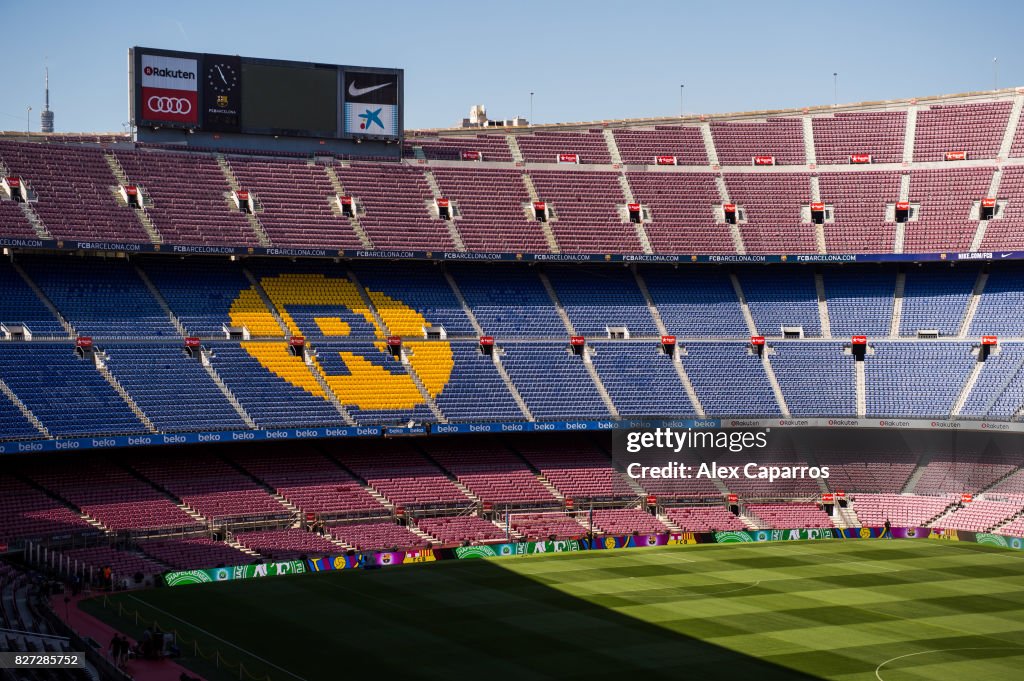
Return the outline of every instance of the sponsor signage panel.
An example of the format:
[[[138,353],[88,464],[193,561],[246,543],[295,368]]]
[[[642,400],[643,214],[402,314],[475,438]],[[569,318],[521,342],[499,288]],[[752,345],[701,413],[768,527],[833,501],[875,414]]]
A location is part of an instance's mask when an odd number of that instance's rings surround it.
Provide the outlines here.
[[[133,122],[143,129],[166,127],[188,128],[199,132],[270,135],[292,137],[400,139],[402,132],[402,112],[404,75],[402,70],[346,66],[134,47],[130,52],[132,110]]]
[[[585,551],[693,545],[710,543],[735,544],[783,541],[925,539],[942,541],[967,542],[1020,551],[1024,550],[1024,539],[989,533],[916,527],[893,527],[888,532],[882,527],[853,527],[849,528],[802,528],[767,530],[745,530],[697,533],[691,532],[642,535],[605,535],[587,538],[532,542],[511,542],[449,548],[356,553],[351,555],[317,556],[306,559],[224,567],[204,570],[170,571],[163,574],[164,583],[169,586],[178,586],[309,573],[359,569],[374,569],[449,560],[466,560]]]
[[[346,135],[361,136],[376,136],[397,138],[400,132],[399,99],[400,79],[396,73],[386,73],[352,70],[344,73],[342,97],[344,101],[344,131]]]

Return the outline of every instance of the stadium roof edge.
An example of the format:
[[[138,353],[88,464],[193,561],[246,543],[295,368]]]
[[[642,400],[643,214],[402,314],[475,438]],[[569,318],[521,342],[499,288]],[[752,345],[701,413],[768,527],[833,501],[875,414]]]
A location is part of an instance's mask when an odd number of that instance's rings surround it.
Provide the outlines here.
[[[969,102],[990,99],[1001,99],[1024,93],[1024,85],[1002,89],[887,100],[879,100],[833,105],[820,105],[790,108],[692,115],[599,120],[586,122],[569,122],[538,124],[521,127],[465,128],[431,128],[405,131],[407,139],[420,136],[431,137],[441,133],[447,136],[462,135],[474,136],[482,133],[499,134],[521,134],[544,130],[572,131],[597,127],[625,127],[638,125],[691,124],[714,121],[731,121],[754,120],[769,117],[885,110],[919,104],[935,104]]]

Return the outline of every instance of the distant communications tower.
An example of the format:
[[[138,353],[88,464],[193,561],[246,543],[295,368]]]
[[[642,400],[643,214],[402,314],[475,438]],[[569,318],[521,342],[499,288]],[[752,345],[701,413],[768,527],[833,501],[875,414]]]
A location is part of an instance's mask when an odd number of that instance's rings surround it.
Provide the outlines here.
[[[48,68],[45,69],[45,106],[40,115],[41,119],[41,132],[48,133],[54,132],[54,112],[50,109],[49,104]]]

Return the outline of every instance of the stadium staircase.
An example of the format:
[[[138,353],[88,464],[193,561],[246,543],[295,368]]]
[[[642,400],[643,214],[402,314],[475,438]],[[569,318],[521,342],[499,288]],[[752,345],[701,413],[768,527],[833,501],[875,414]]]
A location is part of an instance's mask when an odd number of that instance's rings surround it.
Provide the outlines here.
[[[559,317],[562,321],[566,330],[571,337],[577,335],[575,328],[559,298],[549,278],[546,273],[542,271],[538,271],[537,273]]]
[[[426,388],[421,379],[415,371],[406,354],[406,348],[402,347],[400,357],[402,364],[419,392],[436,419],[441,423],[448,423],[448,420]],[[389,329],[367,292],[353,270],[349,268],[346,274],[356,289],[362,301],[374,318],[380,330],[387,334],[393,334],[395,330]]]
[[[503,351],[497,346],[493,346],[491,356],[493,362],[498,373],[519,407],[524,417],[529,421],[535,420],[525,401],[502,364],[501,357]],[[480,336],[486,335],[476,316],[465,299],[460,288],[451,273],[446,268],[444,275],[452,291],[470,322],[475,332]]]
[[[525,159],[519,146],[518,141],[514,135],[506,135],[505,138],[509,151],[514,162],[518,164],[524,163]]]
[[[729,275],[734,290],[740,305],[741,312],[749,332],[753,336],[758,335],[758,331],[740,282],[735,272],[730,272]]]
[[[865,418],[867,409],[866,386],[866,377],[865,362],[860,362],[854,361],[855,370],[856,392],[856,413],[859,418]]]
[[[846,508],[842,508],[836,504],[835,508],[837,515],[840,519],[840,528],[854,528],[861,527],[861,523],[854,510],[852,504],[848,504]]]
[[[896,223],[893,252],[898,254],[904,252],[904,246],[906,238],[906,227],[908,223],[904,222],[902,223]],[[911,178],[910,174],[902,174],[898,201],[904,202],[909,201],[910,182]]]
[[[443,272],[445,278],[449,285],[462,310],[468,319],[475,332],[480,336],[486,335],[475,314],[467,302],[460,288],[449,270],[446,267]]]
[[[164,297],[142,269],[137,264],[133,268],[147,289],[167,316],[178,332],[183,338],[190,335],[184,326],[172,311]]]
[[[277,323],[281,331],[282,336],[287,338],[291,333],[276,307],[269,297],[257,278],[252,274],[248,268],[243,267],[241,271],[246,278],[251,284],[253,288],[258,295],[268,311],[269,311]]]
[[[708,161],[712,168],[717,168],[720,164],[709,122],[702,122],[699,126]]]
[[[273,245],[268,235],[256,215],[255,211],[244,214],[260,246],[265,247],[269,247]],[[229,163],[223,154],[216,154],[215,159],[232,191],[239,192],[242,188]],[[226,204],[230,210],[235,211],[236,209],[229,197],[225,195],[224,199]]]
[[[802,118],[803,137],[805,157],[805,162],[811,169],[815,168],[817,164],[813,130],[813,118],[809,115],[805,114]],[[813,200],[818,201],[817,194]],[[816,181],[816,178],[812,177],[812,181]]]
[[[678,525],[667,515],[663,513],[658,513],[655,517],[662,523],[668,527],[672,533],[682,533],[685,531]]]
[[[768,525],[754,514],[746,512],[747,511],[741,509],[741,513],[738,517],[741,522],[750,530],[755,530],[770,529]]]
[[[328,383],[325,373],[319,361],[317,350],[306,347],[303,357],[304,363],[311,369],[310,373],[323,391],[328,400],[332,405],[347,425],[352,426],[358,425],[355,420],[341,402]]]
[[[818,253],[823,254],[827,253],[827,245],[826,241],[824,223],[813,223],[815,239],[815,246]],[[811,197],[811,201],[817,202],[822,200],[820,192],[820,182],[817,176],[810,177]]]
[[[501,357],[504,351],[500,348],[494,347],[492,351],[492,359],[497,371],[525,417],[530,421],[536,420],[524,399],[505,368],[502,362]]]
[[[645,254],[653,254],[654,250],[643,222],[642,220],[633,224],[638,239]],[[636,200],[626,175],[623,173],[618,175],[618,181],[627,204],[635,203]],[[625,222],[628,222],[628,211],[624,212]],[[610,130],[605,130],[606,135],[610,133]]]
[[[0,381],[0,392],[8,398],[19,410],[22,414],[39,432],[44,438],[51,438],[51,435],[46,427],[42,423],[10,388],[1,378]]]
[[[892,338],[897,338],[900,334],[900,328],[905,289],[906,273],[902,271],[897,273],[893,300],[890,328],[888,336]]]
[[[30,201],[25,201],[17,204],[23,215],[29,223],[38,238],[48,240],[53,238],[39,217],[32,208]],[[0,158],[0,177],[7,177],[13,174]]]
[[[535,466],[520,452],[510,446],[509,449],[532,473],[541,485],[543,485],[551,495],[560,501],[564,501],[565,497],[546,477],[539,469]]]
[[[988,532],[995,533],[999,533],[1000,529],[1012,524],[1017,520],[1024,516],[1024,508],[1022,510],[1000,521],[987,529]]]
[[[592,362],[589,346],[584,345],[582,353],[580,357],[597,390],[610,414],[615,418],[619,418],[619,413]],[[545,272],[539,270],[538,275],[567,331],[570,336],[575,336],[577,333],[549,278]]]
[[[953,417],[959,416],[969,397],[986,363],[979,360],[975,362],[970,372],[964,382],[949,414]]]
[[[446,225],[449,235],[457,251],[462,252],[467,251],[467,248],[458,229],[455,215],[451,214],[449,219],[444,221]],[[444,195],[432,172],[428,168],[424,172],[424,176],[428,186],[432,194],[435,199],[444,198]]]
[[[555,234],[551,227],[550,221],[538,223],[551,253],[561,253],[561,249],[559,245]],[[521,176],[531,202],[538,202],[541,200],[532,179],[526,172]],[[528,219],[533,220],[533,218],[530,214],[530,207],[523,209],[526,211]]]
[[[990,220],[979,220],[977,228],[971,242],[970,251],[975,252],[980,251],[983,244]],[[986,197],[997,197],[1003,172],[1001,168],[998,168],[994,171]]]
[[[148,417],[138,405],[132,397],[107,367],[105,361],[108,357],[101,351],[97,351],[93,356],[95,367],[107,382],[121,397],[135,415],[137,416],[149,433],[155,434],[159,431]]]
[[[958,338],[966,338],[972,324],[982,296],[986,287],[989,275],[988,271],[983,269],[979,273],[969,301],[962,319],[958,334]]]
[[[584,346],[581,358],[587,371],[590,375],[605,405],[612,417],[616,419],[621,418],[618,410],[594,366],[591,356],[591,348],[588,346]]]
[[[735,252],[742,255],[747,253],[741,230],[738,223],[736,224],[728,224],[731,240]],[[715,176],[715,183],[718,190],[719,199],[722,204],[731,203],[726,183],[721,175]]]
[[[604,128],[602,132],[608,148],[609,155],[613,164],[618,165],[622,165],[623,161],[612,129],[608,128]]]
[[[11,266],[47,309],[59,322],[67,334],[67,338],[73,338],[77,336],[77,333],[73,326],[67,321],[48,297],[36,284],[23,268],[16,261],[11,260]]]
[[[297,527],[296,523],[301,523],[304,519],[304,513],[286,498],[277,491],[274,487],[255,475],[251,473],[233,459],[226,456],[218,457],[229,467],[254,484],[264,491],[286,509],[291,516],[292,526]]]
[[[460,481],[456,475],[451,472],[422,447],[415,444],[413,446],[420,455],[443,473],[446,478],[461,492],[472,501],[475,506],[479,507],[482,501],[472,490]]]
[[[53,238],[37,214],[32,208],[29,202],[18,203],[18,205],[22,213],[33,229],[33,230],[40,239],[49,240]]]
[[[196,521],[199,525],[210,525],[207,518],[184,502],[178,497],[152,479],[146,477],[137,471],[131,466],[126,464],[122,461],[114,460],[114,464],[122,471],[139,481],[147,487],[151,488],[157,491],[173,503],[181,510]]]
[[[1003,138],[1001,142],[997,160],[1009,158],[1019,127],[1019,123],[1021,119],[1024,108],[1024,94],[1017,94],[1014,98],[1007,126]],[[997,196],[990,193],[989,196]]]
[[[910,105],[907,110],[905,134],[904,135],[904,144],[902,158],[902,163],[912,163],[915,143],[917,119],[918,107],[915,105]],[[901,191],[901,200],[908,200],[902,197],[906,196]]]
[[[943,521],[953,514],[962,509],[962,504],[958,499],[957,501],[953,501],[947,506],[937,515],[929,519],[922,524],[925,527],[945,527]]]
[[[157,229],[146,209],[146,194],[141,187],[138,195],[139,203],[139,209],[132,211],[138,222],[149,237],[151,242],[155,244],[163,243],[163,238]],[[120,163],[111,150],[105,150],[103,156],[113,175],[122,186],[127,186],[132,184]],[[110,191],[114,199],[118,204],[123,206],[127,205],[117,187],[111,187]]]
[[[264,556],[240,543],[233,538],[233,536],[230,536],[225,539],[225,544],[235,549],[253,557],[255,559],[264,559]]]
[[[693,385],[681,361],[681,354],[685,353],[685,348],[677,344],[672,364],[699,418],[706,418],[706,413]],[[662,317],[654,302],[644,279],[637,269],[633,268],[634,275],[638,288],[643,296],[649,312],[659,333],[663,336],[670,335]]]
[[[761,362],[778,404],[783,417],[787,418],[791,418],[792,416],[779,383],[776,376],[770,360],[772,349],[765,344],[761,358]]]
[[[832,338],[831,325],[831,321],[828,308],[823,276],[819,271],[814,274],[818,308],[820,318],[821,332],[822,338]]]
[[[347,218],[354,232],[358,238],[363,248],[369,250],[374,248],[372,241],[360,222],[358,216],[358,211],[353,208],[352,216]],[[325,164],[324,169],[331,185],[337,196],[348,196],[333,166]],[[336,202],[331,200],[332,212],[340,217],[342,213]],[[422,155],[422,148],[418,149]]]
[[[201,350],[202,354],[201,361],[203,368],[238,414],[250,429],[257,429],[258,425],[251,417],[227,385],[216,371],[210,361],[210,352],[206,350]]]
[[[923,475],[928,464],[931,458],[930,454],[922,454],[916,463],[916,467],[911,475],[907,480],[900,492],[902,494],[912,494],[917,483]]]
[[[330,452],[326,450],[321,451],[329,461],[349,475],[353,479],[357,481],[361,487],[383,507],[387,509],[390,513],[394,513],[395,509],[395,505],[384,495],[374,488],[366,479],[359,475]]]

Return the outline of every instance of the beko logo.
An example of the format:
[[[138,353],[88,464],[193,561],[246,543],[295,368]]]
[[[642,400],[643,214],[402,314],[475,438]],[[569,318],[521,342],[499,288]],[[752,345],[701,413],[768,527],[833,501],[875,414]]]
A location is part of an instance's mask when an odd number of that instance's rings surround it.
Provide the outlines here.
[[[196,75],[194,72],[177,69],[160,68],[147,65],[144,69],[144,75],[149,76],[183,79],[188,80],[196,80]]]
[[[358,88],[355,81],[352,81],[349,86],[348,92],[351,97],[358,97],[383,88],[392,85],[392,82],[390,82],[374,86],[362,88]]]
[[[189,99],[154,95],[147,100],[147,105],[150,111],[157,113],[164,113],[188,115],[192,110],[192,105]]]

